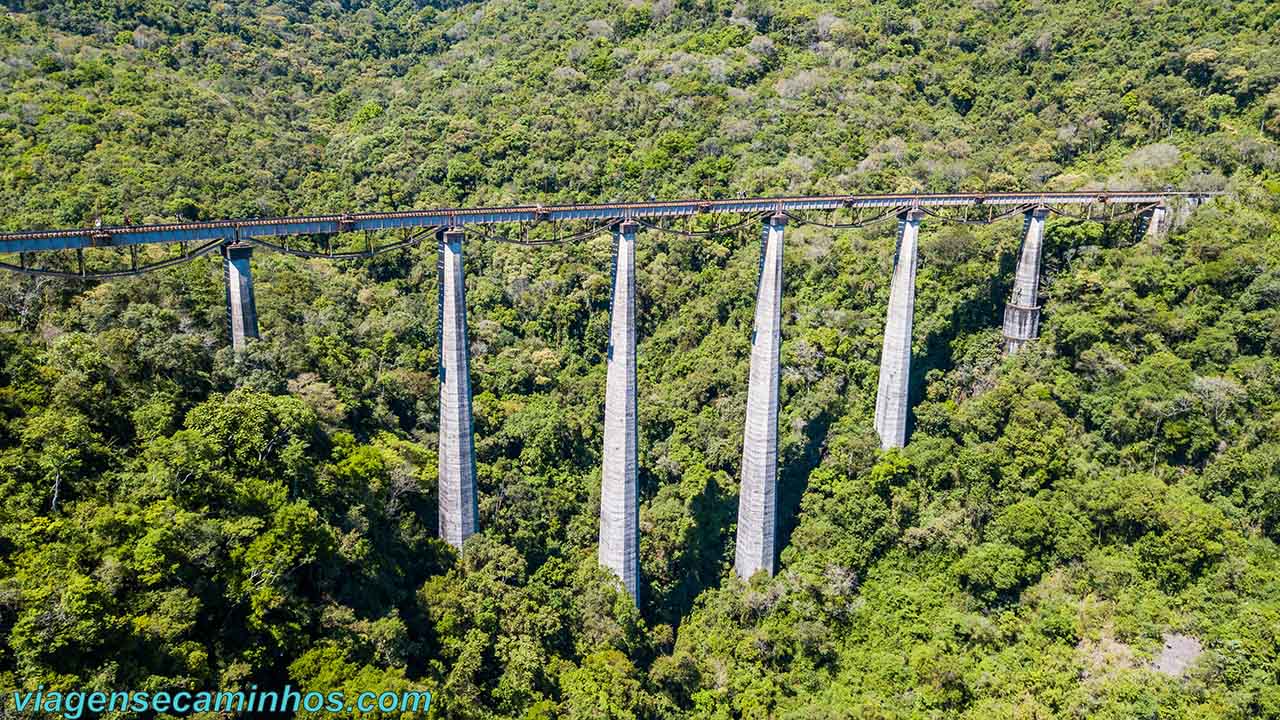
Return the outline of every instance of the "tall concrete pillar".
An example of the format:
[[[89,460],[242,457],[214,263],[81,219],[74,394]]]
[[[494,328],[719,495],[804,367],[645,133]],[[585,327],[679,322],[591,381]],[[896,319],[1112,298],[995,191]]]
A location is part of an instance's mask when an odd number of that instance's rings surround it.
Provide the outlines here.
[[[440,333],[440,360],[439,369],[440,391],[439,454],[439,529],[441,537],[456,548],[461,548],[466,539],[477,531],[478,519],[471,388],[469,376],[469,348],[467,328],[462,244],[464,233],[459,229],[453,228],[440,235],[438,273]]]
[[[1003,333],[1006,340],[1006,352],[1015,353],[1028,341],[1037,337],[1040,311],[1038,293],[1043,237],[1048,210],[1045,206],[1027,212],[1014,286],[1004,314]]]
[[[1179,228],[1187,223],[1192,213],[1196,210],[1203,200],[1200,196],[1189,195],[1178,198],[1165,215],[1166,233],[1174,228]]]
[[[236,242],[222,246],[227,321],[234,354],[238,356],[243,353],[249,338],[257,338],[259,334],[254,292],[251,273],[252,244]]]
[[[883,449],[905,446],[906,436],[911,347],[917,261],[918,231],[923,212],[913,208],[899,216],[899,233],[890,292],[879,373],[875,415],[875,426]]]
[[[777,429],[779,406],[781,323],[781,295],[783,280],[783,236],[786,219],[784,215],[778,214],[767,219],[763,229],[761,264],[756,300],[745,427],[736,544],[735,571],[745,580],[762,570],[772,576],[775,568],[777,454]]]
[[[639,604],[639,517],[638,494],[636,357],[634,248],[637,223],[626,221],[615,232],[616,259],[614,264],[610,339],[608,349],[599,543],[599,562],[616,574],[635,603]]]
[[[1153,237],[1158,237],[1164,234],[1167,230],[1167,220],[1169,216],[1168,207],[1166,203],[1162,202],[1152,209],[1148,218],[1147,235]]]

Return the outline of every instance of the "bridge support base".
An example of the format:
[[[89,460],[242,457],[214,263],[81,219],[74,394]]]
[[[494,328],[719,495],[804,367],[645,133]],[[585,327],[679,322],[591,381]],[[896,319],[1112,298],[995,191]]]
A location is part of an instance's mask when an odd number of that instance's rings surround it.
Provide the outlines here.
[[[462,244],[464,233],[459,229],[451,229],[440,234],[438,268],[440,343],[440,406],[438,476],[440,537],[457,549],[478,529],[478,519],[471,391]]]
[[[919,224],[924,212],[914,208],[899,216],[899,234],[894,264],[880,365],[875,415],[875,427],[883,449],[905,446],[908,409],[908,399]]]
[[[639,604],[639,515],[638,496],[636,350],[635,311],[635,240],[637,223],[626,221],[614,233],[615,253],[607,369],[599,545],[599,562],[616,574],[635,603]]]
[[[763,230],[761,265],[756,300],[745,427],[736,545],[735,569],[740,578],[747,579],[761,570],[772,576],[775,568],[777,454],[777,429],[779,405],[781,326],[781,295],[783,280],[783,236],[786,220],[784,215],[776,214],[766,220]]]
[[[255,299],[251,271],[252,244],[244,243],[232,243],[222,247],[227,322],[233,350],[237,357],[243,353],[250,338],[257,338],[259,334]]]
[[[1048,208],[1040,207],[1026,213],[1024,232],[1014,284],[1010,299],[1005,308],[1003,328],[1006,353],[1016,353],[1024,344],[1038,336],[1040,308],[1038,301],[1038,294],[1043,238]]]

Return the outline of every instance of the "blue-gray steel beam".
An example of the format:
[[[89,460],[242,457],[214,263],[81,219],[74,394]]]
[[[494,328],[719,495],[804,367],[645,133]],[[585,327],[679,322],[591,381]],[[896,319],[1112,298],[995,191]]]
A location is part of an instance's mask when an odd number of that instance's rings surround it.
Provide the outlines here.
[[[258,338],[258,327],[255,298],[251,272],[251,261],[253,246],[241,243],[223,245],[224,276],[227,323],[234,353],[238,356],[242,354],[250,338]]]
[[[639,606],[639,518],[638,489],[635,297],[635,261],[634,257],[637,223],[624,221],[615,232],[615,256],[607,367],[598,561],[616,574],[635,603]]]
[[[463,259],[463,231],[453,228],[442,233],[439,245],[440,403],[438,472],[439,512],[439,533],[445,541],[459,549],[478,529],[478,518],[471,387],[469,373],[469,353]]]
[[[0,254],[140,244],[264,238],[308,234],[328,235],[349,232],[555,220],[603,220],[685,216],[708,212],[731,213],[762,213],[904,207],[950,207],[983,204],[997,206],[1032,204],[1064,205],[1101,203],[1120,204],[1147,204],[1178,197],[1201,199],[1217,193],[1121,191],[1114,192],[1008,193],[897,194],[665,201],[559,206],[518,206],[499,208],[467,208],[247,220],[229,220],[155,225],[19,232],[0,235]]]
[[[736,538],[735,571],[744,580],[761,571],[773,576],[775,566],[777,445],[780,382],[781,298],[783,279],[783,239],[786,217],[779,213],[767,219],[763,229],[762,250],[753,330],[741,473],[740,496]]]

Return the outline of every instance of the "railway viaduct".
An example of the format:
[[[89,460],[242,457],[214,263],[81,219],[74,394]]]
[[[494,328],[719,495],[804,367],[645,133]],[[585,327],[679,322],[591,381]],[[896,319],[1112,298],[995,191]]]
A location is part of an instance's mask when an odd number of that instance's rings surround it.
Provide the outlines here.
[[[479,528],[463,256],[467,230],[493,238],[492,226],[519,227],[522,244],[536,245],[610,232],[615,242],[605,400],[599,560],[619,577],[628,594],[640,602],[635,299],[635,246],[639,228],[672,231],[691,236],[708,233],[674,230],[671,221],[706,214],[742,217],[732,228],[760,221],[762,234],[741,467],[735,570],[745,580],[760,570],[773,575],[777,550],[777,464],[784,233],[789,222],[845,229],[897,218],[898,232],[879,371],[874,424],[884,449],[906,445],[913,311],[920,225],[927,216],[946,222],[985,224],[1020,215],[1024,220],[1014,285],[1004,313],[1003,331],[1007,352],[1015,352],[1038,335],[1041,251],[1047,215],[1054,213],[1098,221],[1133,220],[1139,233],[1163,233],[1176,213],[1188,212],[1213,193],[1123,191],[1105,192],[854,195],[454,209],[32,231],[0,235],[0,255],[17,256],[17,263],[0,262],[0,269],[35,275],[108,278],[145,272],[217,251],[223,257],[229,334],[237,355],[259,333],[250,262],[255,246],[312,258],[356,259],[434,239],[438,245],[439,329],[439,533],[458,549]],[[288,237],[332,238],[344,233],[400,231],[397,242],[352,252],[317,251],[289,245]],[[84,270],[84,251],[104,247],[127,248],[131,262],[127,269],[90,274]],[[541,223],[591,223],[589,230],[548,241],[529,240],[528,229]],[[175,258],[139,268],[137,250],[140,245],[178,243],[182,253]],[[39,269],[29,260],[54,251],[74,251],[80,267],[76,271]],[[850,218],[845,222],[813,220],[819,212]]]

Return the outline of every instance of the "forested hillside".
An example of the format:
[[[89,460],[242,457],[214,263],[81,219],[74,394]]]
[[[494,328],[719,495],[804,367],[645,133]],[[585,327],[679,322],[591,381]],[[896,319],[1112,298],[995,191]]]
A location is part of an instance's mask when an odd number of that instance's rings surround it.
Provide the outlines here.
[[[491,2],[5,0],[0,33],[0,230],[434,206],[823,192],[1164,188],[1226,191],[1162,237],[1135,238],[1133,224],[1048,220],[1041,339],[1013,357],[1002,356],[999,320],[1011,283],[1020,225],[923,225],[914,340],[914,431],[905,450],[881,453],[871,424],[893,246],[893,223],[853,231],[789,226],[786,237],[780,474],[781,571],[744,585],[731,570],[759,231],[692,239],[644,231],[638,246],[642,608],[636,609],[595,562],[611,255],[609,239],[529,249],[472,236],[465,245],[482,530],[460,557],[436,537],[436,250],[428,245],[362,262],[307,261],[260,251],[253,258],[262,336],[238,363],[229,350],[217,256],[139,278],[99,283],[0,276],[0,688],[194,690],[275,687],[432,690],[435,718],[1280,718],[1280,3],[1246,1],[840,0],[495,0]]]

